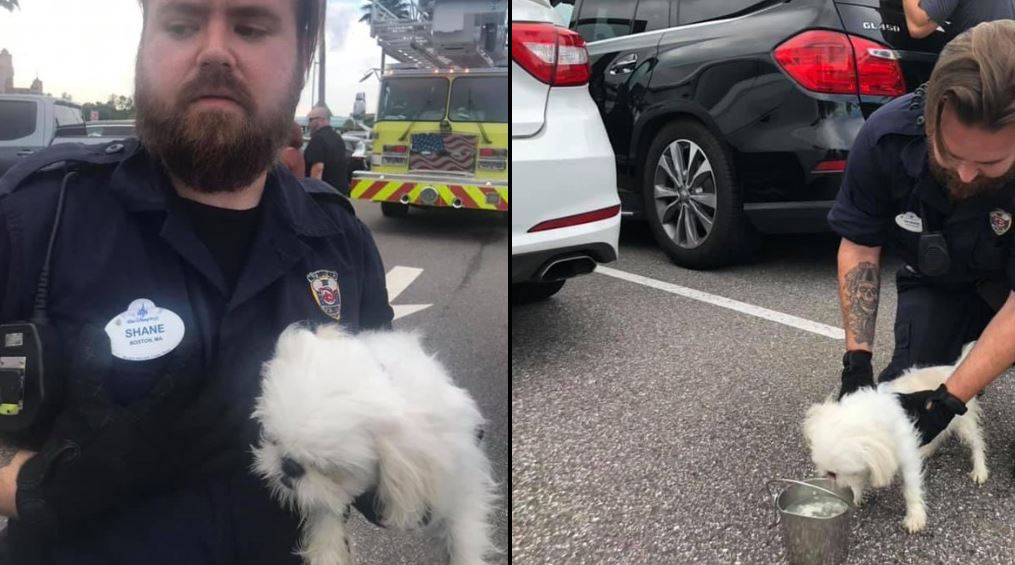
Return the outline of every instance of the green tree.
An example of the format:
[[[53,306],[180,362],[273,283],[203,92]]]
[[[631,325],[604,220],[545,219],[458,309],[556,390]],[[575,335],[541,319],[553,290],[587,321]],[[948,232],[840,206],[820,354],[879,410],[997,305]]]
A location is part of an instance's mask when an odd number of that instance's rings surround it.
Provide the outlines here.
[[[405,0],[378,0],[378,4],[380,4],[390,12],[401,18],[409,16],[409,3]],[[373,3],[368,3],[361,7],[363,14],[359,21],[366,22],[370,20],[373,9]]]
[[[108,97],[107,101],[103,102],[98,101],[89,103],[82,104],[82,114],[85,119],[89,121],[92,111],[98,112],[98,120],[127,119],[133,119],[136,115],[136,111],[132,97],[113,94]]]
[[[11,12],[15,7],[20,8],[19,3],[18,5],[18,0],[0,0],[0,8],[4,8]]]

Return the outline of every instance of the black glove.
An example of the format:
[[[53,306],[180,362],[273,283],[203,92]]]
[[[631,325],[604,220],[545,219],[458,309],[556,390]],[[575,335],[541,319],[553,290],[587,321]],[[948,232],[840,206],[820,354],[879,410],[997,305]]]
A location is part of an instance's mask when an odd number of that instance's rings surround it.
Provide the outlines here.
[[[196,370],[194,348],[185,342],[171,352],[166,371],[148,396],[126,407],[115,403],[105,389],[112,362],[109,339],[100,327],[84,326],[71,356],[64,404],[39,452],[25,463],[18,474],[16,500],[19,525],[41,535],[56,536],[87,519],[133,501],[139,496],[169,489],[177,469],[166,462],[174,457],[169,443],[173,435],[168,433],[194,398],[194,385],[182,386],[182,376]]]
[[[839,399],[846,395],[854,392],[863,387],[874,387],[873,372],[871,361],[872,357],[871,352],[860,350],[846,352],[843,357],[843,369],[841,375],[841,386],[838,398]]]
[[[921,435],[921,445],[925,445],[931,441],[947,427],[954,416],[964,414],[967,410],[964,403],[948,391],[943,383],[934,391],[929,390],[906,394],[897,394],[900,403],[915,424]]]

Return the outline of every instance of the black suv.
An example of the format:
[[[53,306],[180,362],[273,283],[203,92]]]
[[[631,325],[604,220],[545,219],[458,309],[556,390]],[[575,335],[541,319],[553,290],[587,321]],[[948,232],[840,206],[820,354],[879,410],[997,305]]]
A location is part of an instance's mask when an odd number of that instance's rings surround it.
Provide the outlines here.
[[[616,155],[620,193],[626,215],[646,218],[659,244],[676,264],[693,268],[711,268],[733,262],[746,255],[761,233],[816,232],[828,230],[825,217],[838,190],[849,149],[864,120],[879,106],[927,81],[941,48],[953,35],[943,30],[918,41],[909,36],[900,0],[562,0],[558,13],[571,9],[570,26],[586,39],[593,71],[589,89],[600,110]]]

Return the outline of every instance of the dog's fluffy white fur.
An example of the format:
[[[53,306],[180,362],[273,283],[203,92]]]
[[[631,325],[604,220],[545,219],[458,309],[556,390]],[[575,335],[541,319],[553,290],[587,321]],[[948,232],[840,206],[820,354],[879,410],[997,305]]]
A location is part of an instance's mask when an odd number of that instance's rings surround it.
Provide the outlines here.
[[[441,541],[451,565],[481,565],[493,553],[491,515],[496,496],[491,466],[476,437],[484,421],[475,402],[465,390],[454,385],[443,366],[423,350],[417,335],[400,332],[366,332],[353,336],[332,324],[315,330],[293,325],[279,337],[274,357],[263,367],[262,391],[253,414],[262,426],[261,443],[254,449],[256,469],[282,504],[298,509],[303,519],[299,552],[310,565],[349,565],[352,561],[346,537],[344,513],[355,498],[376,484],[379,514],[386,526],[404,530],[416,529],[428,518],[427,532]],[[297,465],[302,474],[295,478],[283,472],[286,457]]]
[[[926,446],[921,447],[919,433],[894,394],[935,389],[947,379],[972,347],[972,343],[966,345],[960,358],[955,365],[910,369],[895,380],[879,385],[876,389],[866,388],[845,396],[839,402],[829,399],[808,409],[803,426],[804,433],[818,474],[833,478],[837,486],[851,487],[855,503],[861,503],[864,489],[868,484],[876,488],[889,486],[897,472],[902,475],[906,514],[902,524],[911,534],[925,528],[927,519],[922,480],[922,460],[932,454],[946,437],[955,432],[971,451],[972,469],[970,476],[975,483],[981,484],[989,477],[985,461],[985,442],[980,420],[980,408],[975,398],[966,403],[967,413],[955,417],[944,431]]]

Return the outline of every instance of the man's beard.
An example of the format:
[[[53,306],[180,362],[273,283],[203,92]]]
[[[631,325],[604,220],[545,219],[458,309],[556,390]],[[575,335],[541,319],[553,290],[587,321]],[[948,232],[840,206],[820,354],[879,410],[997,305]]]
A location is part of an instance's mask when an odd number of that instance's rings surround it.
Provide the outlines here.
[[[211,65],[202,68],[198,77],[181,88],[172,104],[160,100],[150,90],[140,67],[136,71],[135,100],[137,108],[137,133],[142,143],[151,154],[161,160],[171,176],[198,192],[208,193],[237,191],[249,185],[271,165],[288,138],[301,85],[293,78],[293,87],[281,107],[260,109],[248,89],[225,66]],[[241,107],[243,116],[238,116],[233,110],[196,108],[191,105],[200,97],[212,93],[227,94]]]
[[[944,167],[936,158],[933,150],[928,147],[928,162],[930,170],[938,182],[945,187],[953,201],[962,201],[986,193],[996,192],[1015,178],[1015,164],[1000,177],[986,177],[981,175],[973,181],[968,183],[962,181],[956,171]]]

